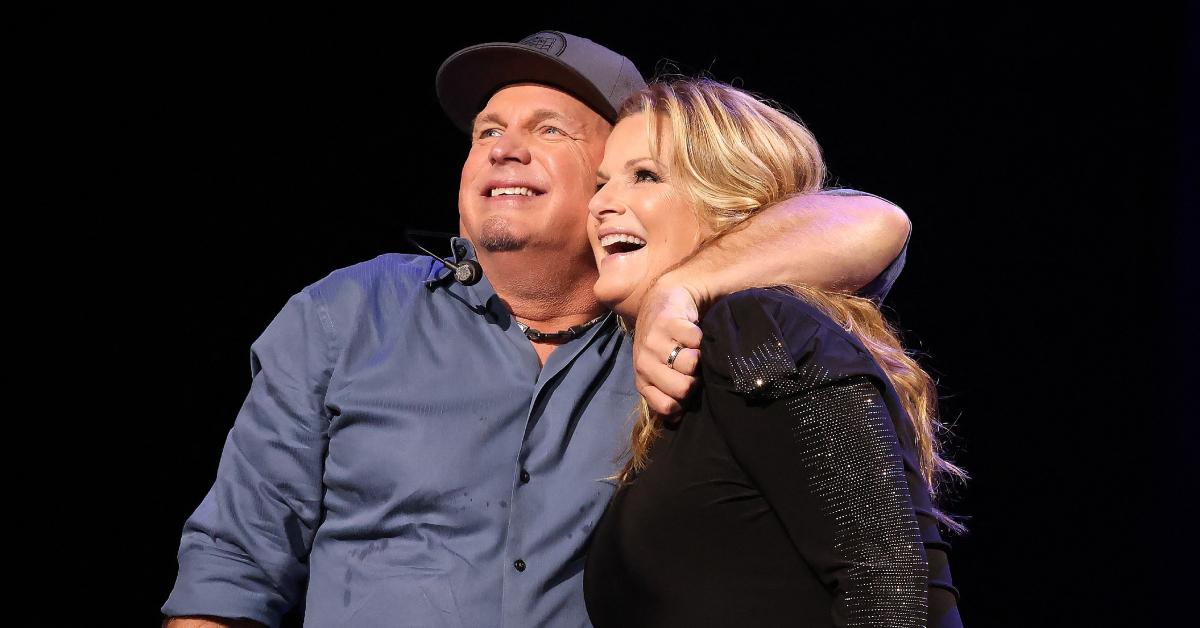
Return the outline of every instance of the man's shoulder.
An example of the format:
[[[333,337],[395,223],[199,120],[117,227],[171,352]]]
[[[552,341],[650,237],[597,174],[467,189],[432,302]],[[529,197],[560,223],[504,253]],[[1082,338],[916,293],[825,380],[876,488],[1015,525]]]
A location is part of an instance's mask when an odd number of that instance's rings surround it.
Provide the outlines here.
[[[320,280],[306,287],[305,291],[317,300],[326,304],[349,303],[371,300],[382,295],[396,296],[402,298],[425,287],[425,281],[434,277],[440,266],[432,257],[393,253],[387,253],[365,261],[335,270]]]

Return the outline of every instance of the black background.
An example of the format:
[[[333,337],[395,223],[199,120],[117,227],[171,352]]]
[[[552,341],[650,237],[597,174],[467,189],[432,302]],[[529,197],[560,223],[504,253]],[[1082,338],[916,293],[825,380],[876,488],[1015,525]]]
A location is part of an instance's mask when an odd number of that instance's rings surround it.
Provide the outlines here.
[[[249,386],[249,346],[290,295],[333,270],[389,251],[411,251],[397,236],[402,225],[453,232],[458,173],[468,142],[440,113],[432,81],[440,61],[459,48],[487,41],[513,41],[547,27],[586,36],[627,54],[648,76],[668,58],[685,74],[702,70],[790,105],[817,134],[837,183],[883,195],[905,208],[915,225],[907,266],[888,302],[910,345],[940,380],[944,415],[955,422],[955,457],[974,477],[951,509],[969,517],[970,534],[957,540],[952,558],[964,616],[970,626],[1165,625],[1191,592],[1196,415],[1192,401],[1196,281],[1184,271],[1195,267],[1197,139],[1195,8],[1138,6],[1051,14],[1036,8],[977,7],[967,12],[868,4],[778,9],[736,4],[727,9],[628,3],[568,11],[511,4],[449,11],[442,17],[284,11],[46,15],[36,57],[43,138],[32,159],[49,158],[80,177],[57,177],[48,193],[79,195],[81,215],[59,223],[79,261],[71,280],[92,301],[92,330],[83,339],[102,414],[120,421],[87,422],[93,460],[85,491],[112,516],[121,558],[119,567],[128,625],[153,625],[173,582],[179,530],[212,481],[224,437]]]

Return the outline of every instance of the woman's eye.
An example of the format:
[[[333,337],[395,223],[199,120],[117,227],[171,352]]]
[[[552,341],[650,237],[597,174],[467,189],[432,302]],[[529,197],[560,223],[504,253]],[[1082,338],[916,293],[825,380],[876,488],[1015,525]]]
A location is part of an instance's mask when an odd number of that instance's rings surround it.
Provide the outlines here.
[[[640,169],[635,172],[635,182],[658,182],[660,179],[654,172],[644,169]]]

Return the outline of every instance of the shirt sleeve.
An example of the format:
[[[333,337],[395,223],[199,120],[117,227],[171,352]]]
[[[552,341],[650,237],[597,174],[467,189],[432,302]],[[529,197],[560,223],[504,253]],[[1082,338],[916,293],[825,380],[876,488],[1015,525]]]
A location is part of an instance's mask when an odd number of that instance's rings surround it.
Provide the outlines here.
[[[321,511],[323,463],[327,446],[328,416],[323,399],[332,370],[332,331],[328,318],[306,290],[292,297],[251,348],[252,387],[224,444],[215,482],[200,505],[185,524],[178,554],[179,570],[175,586],[161,611],[168,616],[197,615],[252,619],[273,627],[300,598],[307,571],[307,559]]]
[[[905,265],[908,246],[911,239],[911,228],[903,246],[897,255],[881,273],[858,291],[858,295],[872,300],[877,303],[882,303],[900,275]],[[820,191],[821,194],[840,196],[868,196],[895,205],[890,201],[873,194],[847,188],[833,188]]]
[[[927,489],[917,473],[913,454],[901,445],[901,433],[895,427],[884,378],[865,349],[849,340],[834,324],[799,299],[773,291],[757,290],[739,293],[716,304],[704,320],[705,347],[701,349],[705,399],[730,450],[780,519],[799,554],[833,595],[832,622],[839,626],[959,626],[953,592],[940,587],[950,579],[936,526],[924,531],[915,502],[930,511]],[[928,548],[941,552],[938,561],[931,561]],[[937,579],[937,592],[931,592],[931,580]]]

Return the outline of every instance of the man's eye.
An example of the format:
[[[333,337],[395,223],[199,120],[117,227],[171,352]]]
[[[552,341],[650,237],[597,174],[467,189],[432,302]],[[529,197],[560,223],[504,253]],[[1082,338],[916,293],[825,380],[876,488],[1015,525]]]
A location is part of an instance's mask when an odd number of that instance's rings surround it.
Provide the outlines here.
[[[596,185],[596,191],[599,192],[606,184],[606,182],[598,182]]]
[[[565,135],[565,133],[560,129],[556,127],[551,126],[543,127],[543,133],[551,133],[559,135]]]
[[[489,128],[484,130],[479,133],[479,138],[484,138],[499,137],[501,133],[500,129],[494,128]]]
[[[644,169],[640,169],[635,172],[634,178],[635,182],[659,182],[660,180],[658,176],[652,171]]]

